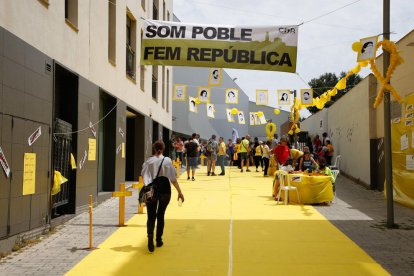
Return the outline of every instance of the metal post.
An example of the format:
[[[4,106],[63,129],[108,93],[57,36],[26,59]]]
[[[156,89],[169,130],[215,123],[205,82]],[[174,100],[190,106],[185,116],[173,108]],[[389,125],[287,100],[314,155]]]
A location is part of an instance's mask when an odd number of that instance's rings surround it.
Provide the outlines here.
[[[299,148],[297,146],[297,139],[298,141],[296,130],[293,135],[294,135],[293,137],[294,143],[294,147],[295,149]],[[297,96],[297,90],[293,90],[294,98],[293,104],[295,105]],[[292,117],[292,121],[293,123],[293,119]],[[295,112],[294,113],[295,115]]]
[[[386,190],[387,198],[387,227],[391,228],[395,226],[394,222],[393,189],[392,164],[391,134],[391,121],[390,98],[390,94],[386,92],[384,95],[384,143],[385,165]],[[383,0],[383,38],[389,40],[390,38],[390,0]],[[385,77],[390,61],[390,55],[388,51],[383,51],[383,73]]]

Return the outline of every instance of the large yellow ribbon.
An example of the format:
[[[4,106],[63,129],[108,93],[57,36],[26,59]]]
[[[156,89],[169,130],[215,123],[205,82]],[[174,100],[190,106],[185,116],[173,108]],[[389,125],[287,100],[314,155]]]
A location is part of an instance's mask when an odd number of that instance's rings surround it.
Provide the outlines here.
[[[375,76],[381,85],[379,92],[374,103],[374,108],[377,108],[382,101],[384,94],[384,92],[389,91],[398,102],[402,103],[403,101],[401,97],[392,85],[389,84],[392,75],[397,66],[403,63],[404,61],[398,53],[396,45],[392,42],[388,40],[384,40],[376,44],[376,49],[382,46],[384,50],[390,53],[390,64],[386,74],[385,78],[383,77],[376,66],[374,59],[369,61],[372,72]]]

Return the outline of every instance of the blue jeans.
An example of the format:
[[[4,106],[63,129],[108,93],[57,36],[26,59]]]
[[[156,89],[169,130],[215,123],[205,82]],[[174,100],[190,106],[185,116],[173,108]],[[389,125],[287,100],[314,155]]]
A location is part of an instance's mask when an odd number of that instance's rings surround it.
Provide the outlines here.
[[[226,155],[218,155],[217,158],[217,166],[218,164],[221,168],[221,173],[223,174],[225,173],[225,169],[224,164],[226,159]]]

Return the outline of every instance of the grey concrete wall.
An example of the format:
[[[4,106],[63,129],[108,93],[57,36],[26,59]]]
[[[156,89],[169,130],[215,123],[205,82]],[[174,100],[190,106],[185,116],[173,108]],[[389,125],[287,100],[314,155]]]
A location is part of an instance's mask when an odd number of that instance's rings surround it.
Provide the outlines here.
[[[21,233],[44,225],[48,222],[50,186],[51,181],[50,174],[50,150],[51,136],[49,130],[52,120],[53,82],[53,77],[51,73],[45,71],[45,63],[52,64],[52,60],[20,39],[0,27],[0,146],[5,154],[12,171],[11,177],[7,179],[1,168],[0,177],[0,237]],[[24,153],[36,153],[36,171],[35,194],[23,196],[23,171]],[[28,145],[27,139],[40,125],[42,129],[42,135],[32,146]]]
[[[88,128],[90,122],[94,123],[99,120],[99,87],[82,77],[79,77],[78,116],[78,129]],[[79,208],[89,204],[89,195],[92,194],[93,198],[97,199],[98,163],[99,158],[98,153],[98,140],[97,141],[96,161],[90,161],[86,160],[82,169],[78,167],[76,177],[76,207]],[[95,138],[90,130],[88,129],[77,134],[77,163],[84,155],[85,149],[88,153],[89,145],[89,138]],[[96,139],[98,139],[99,128],[99,124],[94,126],[97,133]]]
[[[376,84],[371,74],[328,109],[325,109],[313,115],[301,123],[301,130],[309,132],[312,137],[316,134],[320,134],[325,131],[329,133],[334,149],[334,157],[341,154],[340,170],[365,184],[370,185],[371,178],[370,149],[370,126],[375,123],[373,117],[369,115],[372,111],[370,107],[371,100],[370,97],[371,86]],[[327,128],[320,129],[319,124],[320,120],[327,118]]]
[[[257,106],[255,102],[250,101],[249,104],[249,112],[256,112],[261,111],[264,113],[266,120],[267,120],[271,119],[274,124],[275,124],[277,129],[276,132],[279,136],[280,138],[281,134],[281,125],[289,120],[290,113],[286,111],[280,110],[280,112],[277,116],[274,112],[274,108],[269,106]],[[254,126],[249,125],[249,134],[253,137],[257,137],[261,140],[265,141],[267,140],[266,133],[265,129],[266,125],[262,125]]]
[[[183,67],[174,67],[173,84],[187,84],[187,100],[183,102],[173,101],[173,131],[186,134],[199,133],[202,138],[209,138],[213,133],[218,136],[222,136],[226,139],[231,138],[232,134],[232,129],[235,128],[241,137],[248,133],[248,124],[240,125],[236,119],[234,123],[227,122],[226,112],[226,108],[231,108],[235,107],[241,111],[244,111],[247,123],[248,123],[249,99],[242,89],[237,85],[227,73],[223,69],[223,80],[221,86],[211,86],[212,96],[211,94],[210,103],[215,104],[215,119],[207,117],[206,104],[202,104],[198,105],[198,113],[189,112],[188,105],[188,96],[197,97],[198,90],[198,86],[208,86],[208,80],[209,68]],[[225,104],[225,88],[237,88],[239,92],[238,104]]]

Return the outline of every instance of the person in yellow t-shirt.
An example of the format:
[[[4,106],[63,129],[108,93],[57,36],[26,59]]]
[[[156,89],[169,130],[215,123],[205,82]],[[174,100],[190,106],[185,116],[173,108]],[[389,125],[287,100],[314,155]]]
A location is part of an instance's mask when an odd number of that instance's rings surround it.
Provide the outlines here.
[[[236,139],[235,151],[237,155],[237,163],[239,170],[241,167],[241,139],[239,138]]]
[[[219,138],[219,143],[217,157],[217,162],[218,164],[221,168],[221,173],[218,175],[224,176],[225,174],[225,167],[224,165],[226,157],[226,145],[224,142],[224,138],[222,137]]]
[[[256,172],[258,172],[258,168],[260,164],[261,167],[263,172],[263,162],[262,158],[263,154],[263,143],[262,141],[255,141],[255,153],[254,160],[256,168]],[[256,140],[256,138],[254,139]]]
[[[250,146],[249,148],[250,140],[250,135],[246,135],[245,139],[242,140],[240,144],[241,158],[241,172],[243,172],[243,167],[246,166],[246,172],[250,172],[249,166],[249,162]]]
[[[326,159],[328,166],[332,164],[331,163],[333,155],[334,150],[330,140],[328,138],[326,141],[326,146],[328,150],[327,154],[326,155]]]

